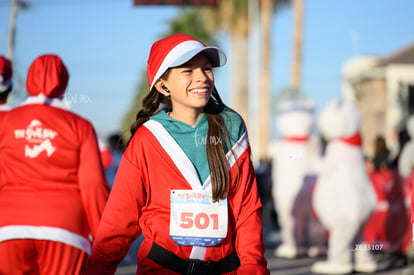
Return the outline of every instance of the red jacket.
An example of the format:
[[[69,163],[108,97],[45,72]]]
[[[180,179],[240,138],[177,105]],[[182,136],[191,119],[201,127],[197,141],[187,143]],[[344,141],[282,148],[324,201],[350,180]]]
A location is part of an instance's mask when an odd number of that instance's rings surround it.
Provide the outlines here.
[[[28,99],[27,103],[8,112],[0,118],[0,241],[23,238],[30,239],[41,239],[57,241],[73,245],[90,254],[91,250],[90,235],[94,236],[108,196],[108,187],[104,174],[100,158],[96,135],[92,126],[87,120],[65,109],[61,101],[57,99],[47,99],[42,95]]]
[[[238,163],[239,169],[229,153],[231,185],[228,197],[229,218],[227,236],[220,245],[200,249],[196,252],[192,246],[181,246],[175,243],[169,236],[170,213],[170,189],[192,189],[201,188],[190,179],[196,177],[182,157],[184,153],[178,146],[168,141],[170,137],[166,131],[159,125],[151,120],[138,129],[126,150],[121,161],[112,191],[103,215],[87,269],[86,274],[114,274],[118,263],[123,259],[132,241],[142,234],[145,238],[138,253],[138,267],[137,274],[176,274],[150,260],[147,256],[154,242],[174,253],[182,258],[187,259],[192,255],[197,254],[199,259],[217,261],[236,251],[241,262],[241,266],[237,269],[237,274],[269,274],[264,256],[264,246],[262,236],[262,206],[258,195],[255,176],[250,157],[250,150],[246,132],[233,147]],[[236,178],[239,171],[239,181],[236,187]],[[205,182],[202,188],[208,188],[209,183]]]

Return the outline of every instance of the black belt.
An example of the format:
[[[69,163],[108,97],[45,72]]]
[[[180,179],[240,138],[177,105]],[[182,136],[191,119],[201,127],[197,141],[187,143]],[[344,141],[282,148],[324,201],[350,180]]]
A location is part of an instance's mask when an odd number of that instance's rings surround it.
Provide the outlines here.
[[[152,247],[147,257],[148,258],[162,266],[178,273],[186,275],[190,275],[195,274],[200,275],[207,274],[205,275],[222,274],[227,273],[236,270],[240,265],[240,260],[235,252],[216,262],[214,261],[203,261],[195,259],[183,259],[171,252],[155,243],[153,243]]]

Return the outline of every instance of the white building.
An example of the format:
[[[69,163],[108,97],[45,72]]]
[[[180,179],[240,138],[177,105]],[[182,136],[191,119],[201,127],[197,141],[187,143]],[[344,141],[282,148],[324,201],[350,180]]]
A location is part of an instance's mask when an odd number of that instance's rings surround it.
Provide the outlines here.
[[[361,110],[362,120],[362,128],[361,132],[363,139],[363,146],[365,154],[369,157],[373,155],[373,141],[377,135],[381,135],[385,137],[389,148],[395,148],[398,142],[397,135],[400,130],[405,127],[405,121],[409,114],[414,114],[414,44],[384,58],[380,57],[366,56],[356,57],[349,60],[343,65],[343,93],[345,97],[351,98],[356,100]]]

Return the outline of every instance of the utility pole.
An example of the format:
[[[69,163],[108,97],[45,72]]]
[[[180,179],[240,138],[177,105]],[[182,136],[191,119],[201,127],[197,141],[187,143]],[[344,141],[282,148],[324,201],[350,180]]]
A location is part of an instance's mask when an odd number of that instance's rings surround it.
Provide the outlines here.
[[[262,33],[261,34],[261,48],[260,55],[261,53],[260,72],[260,85],[259,98],[260,102],[259,119],[259,156],[261,160],[265,161],[269,159],[268,150],[269,145],[270,109],[270,89],[269,85],[270,73],[270,56],[271,26],[273,7],[273,0],[262,0],[260,9]]]
[[[294,25],[293,46],[293,55],[291,81],[292,88],[299,89],[301,85],[301,78],[302,56],[303,30],[303,0],[293,0]]]
[[[256,0],[248,0],[248,18],[249,22],[248,35],[248,106],[249,123],[248,128],[250,145],[253,151],[259,152],[260,145],[259,142],[259,119],[258,115],[260,109],[259,105],[260,101],[260,96],[257,95],[260,90],[259,72],[260,66],[260,38],[261,34],[260,17],[260,1]],[[255,166],[259,162],[260,158],[259,154],[252,154],[252,160]]]
[[[11,0],[11,10],[9,26],[8,39],[8,44],[6,56],[9,59],[13,62],[14,54],[15,40],[16,28],[16,24],[19,6],[19,0]]]

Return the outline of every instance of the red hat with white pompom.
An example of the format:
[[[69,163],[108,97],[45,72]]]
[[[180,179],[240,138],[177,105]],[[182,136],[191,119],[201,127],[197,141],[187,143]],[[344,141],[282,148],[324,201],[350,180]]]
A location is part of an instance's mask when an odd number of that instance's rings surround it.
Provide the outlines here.
[[[180,33],[178,33],[157,41],[152,45],[147,65],[147,73],[149,85],[152,88],[158,79],[170,68],[179,66],[187,62],[199,53],[203,53],[210,61],[213,67],[218,67],[223,66],[226,62],[226,57],[223,51],[222,51],[216,47],[206,45],[200,41],[193,38],[193,37]]]
[[[12,74],[13,76],[12,64],[10,60],[3,56],[0,56],[0,93],[5,92],[12,88]]]

